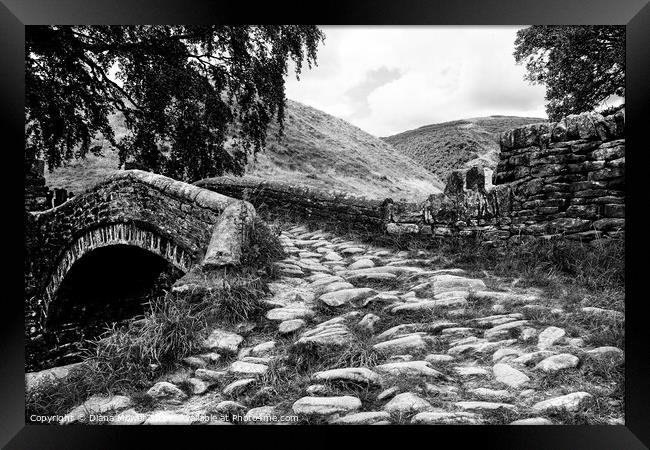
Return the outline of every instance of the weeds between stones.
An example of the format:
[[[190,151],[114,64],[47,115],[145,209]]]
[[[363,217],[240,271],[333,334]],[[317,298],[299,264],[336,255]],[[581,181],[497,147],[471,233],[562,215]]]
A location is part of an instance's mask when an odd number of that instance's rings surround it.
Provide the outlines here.
[[[307,344],[295,344],[288,349],[287,355],[286,364],[294,368],[297,373],[313,373],[319,371],[338,368],[353,367],[373,367],[384,359],[384,355],[374,349],[368,341],[352,340],[350,344],[346,345],[344,348],[331,346],[320,346],[309,343]]]
[[[270,403],[275,403],[278,408],[290,408],[296,398],[304,395],[306,389],[311,383],[311,375],[299,372],[292,366],[281,360],[274,360],[269,364],[269,368],[265,374],[260,378],[260,385],[270,388],[266,401]],[[254,397],[249,399],[249,403],[253,405],[258,406]]]
[[[506,408],[501,407],[493,410],[487,410],[481,411],[481,415],[485,422],[491,425],[506,425],[512,422],[523,418],[521,414],[516,411]]]

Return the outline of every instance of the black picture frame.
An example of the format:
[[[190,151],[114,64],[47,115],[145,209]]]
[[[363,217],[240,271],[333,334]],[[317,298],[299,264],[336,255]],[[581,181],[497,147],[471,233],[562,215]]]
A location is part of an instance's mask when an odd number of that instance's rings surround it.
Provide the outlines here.
[[[648,153],[646,131],[650,99],[650,7],[648,0],[450,0],[433,2],[419,1],[329,1],[308,6],[304,1],[254,3],[229,1],[131,0],[0,0],[0,78],[2,94],[1,120],[8,130],[3,140],[4,188],[5,225],[17,229],[6,231],[4,244],[15,243],[15,253],[9,253],[5,282],[13,289],[4,289],[0,346],[0,445],[8,449],[153,447],[161,444],[200,445],[196,438],[207,438],[211,446],[226,444],[224,433],[244,447],[256,445],[251,441],[259,437],[262,444],[299,445],[343,441],[338,433],[356,433],[360,439],[394,437],[408,445],[417,445],[416,436],[426,445],[452,445],[456,448],[471,444],[480,448],[519,449],[593,449],[614,450],[641,449],[650,447],[650,342],[644,306],[644,259],[635,262],[635,255],[645,256],[640,222],[644,209],[644,159]],[[626,132],[629,146],[626,185],[626,353],[625,426],[539,426],[499,427],[491,426],[367,427],[275,427],[249,428],[243,433],[235,427],[141,427],[113,427],[24,425],[24,356],[22,274],[12,255],[22,259],[21,241],[14,236],[22,232],[23,205],[20,196],[23,154],[18,151],[24,147],[24,26],[39,24],[140,24],[184,23],[314,23],[324,25],[516,25],[539,24],[619,24],[627,27]]]

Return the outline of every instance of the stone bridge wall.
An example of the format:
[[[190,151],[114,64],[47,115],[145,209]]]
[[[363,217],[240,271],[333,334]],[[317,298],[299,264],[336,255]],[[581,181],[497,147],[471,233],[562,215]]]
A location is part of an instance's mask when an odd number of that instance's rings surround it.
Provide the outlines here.
[[[334,190],[327,191],[301,186],[269,181],[254,177],[230,177],[226,176],[201,180],[196,183],[197,186],[229,196],[249,201],[254,205],[257,211],[301,219],[315,219],[325,222],[334,222],[352,229],[378,231],[382,230],[387,219],[387,205],[392,200],[373,200]]]
[[[561,236],[571,239],[590,240],[597,237],[623,237],[625,227],[624,182],[625,150],[624,111],[607,117],[593,113],[568,116],[559,122],[528,125],[501,134],[500,160],[491,180],[489,171],[477,167],[451,172],[444,193],[431,195],[424,203],[395,202],[391,199],[371,200],[335,192],[328,192],[258,179],[222,177],[203,180],[196,185],[238,198],[245,198],[255,205],[276,213],[333,222],[352,227],[391,233],[415,233],[440,237],[456,236],[475,237],[487,243],[499,244],[511,239],[518,240],[526,237]]]

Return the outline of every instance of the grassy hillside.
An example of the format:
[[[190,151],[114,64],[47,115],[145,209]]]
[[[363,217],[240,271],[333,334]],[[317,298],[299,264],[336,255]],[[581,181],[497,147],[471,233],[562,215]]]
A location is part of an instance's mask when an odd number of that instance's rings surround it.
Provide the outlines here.
[[[423,199],[432,193],[437,192],[443,187],[441,182],[409,158],[399,153],[390,145],[343,120],[313,108],[294,101],[289,101],[285,121],[285,135],[279,142],[274,129],[270,134],[265,152],[258,154],[256,160],[249,164],[248,173],[255,176],[325,188],[342,190],[370,197],[414,198]]]
[[[285,120],[285,134],[281,140],[277,140],[275,123],[271,129],[265,151],[252,158],[247,169],[247,174],[275,180],[301,184],[324,189],[336,189],[373,198],[385,198],[422,200],[432,193],[439,192],[443,185],[436,177],[409,158],[398,152],[389,144],[342,120],[311,107],[289,100]],[[90,156],[86,159],[72,162],[67,166],[46,175],[48,184],[53,187],[60,187],[78,192],[93,185],[118,169],[118,158],[114,152],[106,150],[103,157]],[[124,133],[118,116],[112,121],[118,133]]]
[[[405,155],[410,157],[432,173],[438,176],[441,180],[445,180],[447,175],[451,170],[478,165],[494,168],[498,160],[499,145],[498,136],[501,132],[531,123],[545,122],[545,119],[508,116],[489,116],[491,117],[474,118],[429,125],[390,136],[381,139],[393,146]]]

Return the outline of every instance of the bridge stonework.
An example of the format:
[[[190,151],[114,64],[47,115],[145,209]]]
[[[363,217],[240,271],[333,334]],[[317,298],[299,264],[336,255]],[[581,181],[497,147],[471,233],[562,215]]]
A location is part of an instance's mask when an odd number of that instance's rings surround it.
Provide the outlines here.
[[[48,330],[47,323],[49,311],[56,306],[56,291],[72,265],[84,255],[97,248],[113,245],[128,245],[142,248],[163,258],[184,273],[202,260],[210,245],[214,227],[224,210],[238,200],[189,184],[140,170],[120,171],[90,190],[74,197],[52,209],[36,212],[26,212],[25,259],[26,336],[29,342],[42,340]]]

